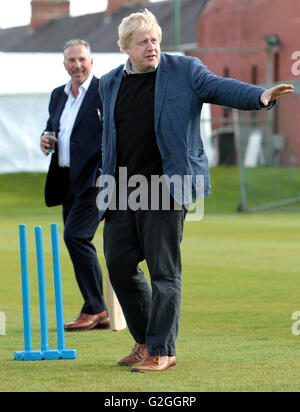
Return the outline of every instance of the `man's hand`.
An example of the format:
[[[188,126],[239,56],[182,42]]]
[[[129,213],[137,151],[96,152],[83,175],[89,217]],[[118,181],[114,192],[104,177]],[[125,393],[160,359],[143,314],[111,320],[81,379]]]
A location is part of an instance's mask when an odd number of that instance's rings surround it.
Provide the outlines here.
[[[264,91],[260,97],[260,100],[264,106],[268,106],[269,104],[270,103],[277,99],[282,95],[290,93],[293,93],[294,87],[293,85],[284,84],[280,84],[280,85],[275,86]]]
[[[40,147],[42,151],[45,156],[48,156],[49,153],[48,152],[49,144],[48,137],[44,135],[42,137],[41,135],[40,143]],[[57,139],[55,137],[51,137],[56,141],[57,143]]]

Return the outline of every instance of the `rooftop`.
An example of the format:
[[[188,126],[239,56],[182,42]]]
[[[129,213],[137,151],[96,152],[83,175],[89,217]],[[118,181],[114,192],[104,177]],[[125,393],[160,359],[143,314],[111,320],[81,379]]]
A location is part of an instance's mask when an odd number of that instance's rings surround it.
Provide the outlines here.
[[[173,41],[173,0],[163,0],[162,1],[153,3],[145,2],[144,4],[132,5],[124,7],[108,19],[105,16],[105,12],[89,14],[75,17],[63,17],[49,22],[34,31],[30,31],[28,26],[18,27],[6,29],[0,29],[0,50],[6,52],[60,52],[64,43],[68,40],[74,38],[80,38],[84,39],[90,43],[93,52],[119,52],[117,43],[118,35],[118,27],[122,19],[131,13],[147,8],[156,15],[157,19],[163,30],[162,48],[168,48],[172,47]],[[181,0],[181,23],[180,44],[197,43],[197,23],[201,14],[209,0]]]

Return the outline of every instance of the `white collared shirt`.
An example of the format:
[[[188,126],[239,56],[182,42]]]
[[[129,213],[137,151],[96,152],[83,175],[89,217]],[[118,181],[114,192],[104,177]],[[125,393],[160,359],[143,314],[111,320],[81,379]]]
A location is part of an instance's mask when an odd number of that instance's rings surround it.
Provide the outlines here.
[[[60,121],[58,137],[58,163],[60,167],[70,167],[70,139],[75,122],[77,116],[84,98],[92,80],[94,74],[90,74],[88,78],[79,88],[79,94],[76,99],[72,92],[71,87],[71,81],[66,84],[64,91],[67,94],[68,98],[61,116]]]

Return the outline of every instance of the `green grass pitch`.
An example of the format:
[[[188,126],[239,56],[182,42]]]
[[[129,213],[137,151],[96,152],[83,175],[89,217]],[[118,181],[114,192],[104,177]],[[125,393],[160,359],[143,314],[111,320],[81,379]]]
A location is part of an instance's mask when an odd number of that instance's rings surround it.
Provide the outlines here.
[[[38,297],[33,226],[40,224],[43,228],[47,291],[50,347],[54,349],[56,344],[55,310],[51,258],[50,223],[59,223],[63,297],[65,321],[71,321],[79,313],[82,303],[62,236],[61,208],[47,209],[43,204],[44,174],[0,175],[0,310],[6,314],[6,336],[0,336],[0,392],[78,391],[149,392],[225,392],[300,391],[300,337],[292,334],[292,314],[300,309],[299,253],[300,237],[300,219],[298,213],[240,214],[235,213],[239,198],[237,168],[219,169],[213,171],[213,195],[206,202],[205,218],[200,222],[186,222],[182,246],[183,274],[182,313],[177,348],[178,369],[158,374],[133,374],[128,367],[118,367],[116,361],[131,349],[133,342],[127,330],[116,332],[108,330],[66,334],[66,347],[78,350],[78,360],[68,361],[18,362],[13,360],[14,351],[23,350],[23,335],[18,230],[19,223],[27,223],[30,275],[31,309],[33,342],[34,350],[40,347]],[[103,270],[105,266],[102,249],[102,223],[95,240]]]

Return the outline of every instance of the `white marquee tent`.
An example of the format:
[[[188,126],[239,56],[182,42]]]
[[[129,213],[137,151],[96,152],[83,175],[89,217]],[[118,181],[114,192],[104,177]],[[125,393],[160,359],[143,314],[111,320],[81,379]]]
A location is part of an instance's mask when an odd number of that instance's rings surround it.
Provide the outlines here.
[[[0,173],[4,173],[24,171],[30,172],[47,171],[49,164],[49,159],[44,156],[40,150],[39,145],[40,134],[44,130],[48,116],[48,106],[50,94],[54,88],[67,82],[69,77],[63,66],[62,53],[0,53],[1,78],[0,87]],[[93,53],[94,60],[93,71],[96,76],[100,77],[112,69],[125,62],[127,55],[120,53]],[[211,134],[210,123],[206,121],[203,125],[202,137],[205,137],[204,141],[209,158],[213,155],[211,144]],[[204,118],[210,118],[210,112],[208,104],[203,113]]]
[[[50,159],[44,156],[40,150],[39,145],[40,136],[45,127],[48,116],[48,104],[51,91],[56,87],[66,83],[69,79],[68,73],[64,70],[62,53],[0,53],[1,78],[0,87],[0,173],[23,171],[47,171]],[[107,54],[93,54],[94,63],[93,70],[94,74],[99,77],[126,61],[126,55],[119,53]]]

